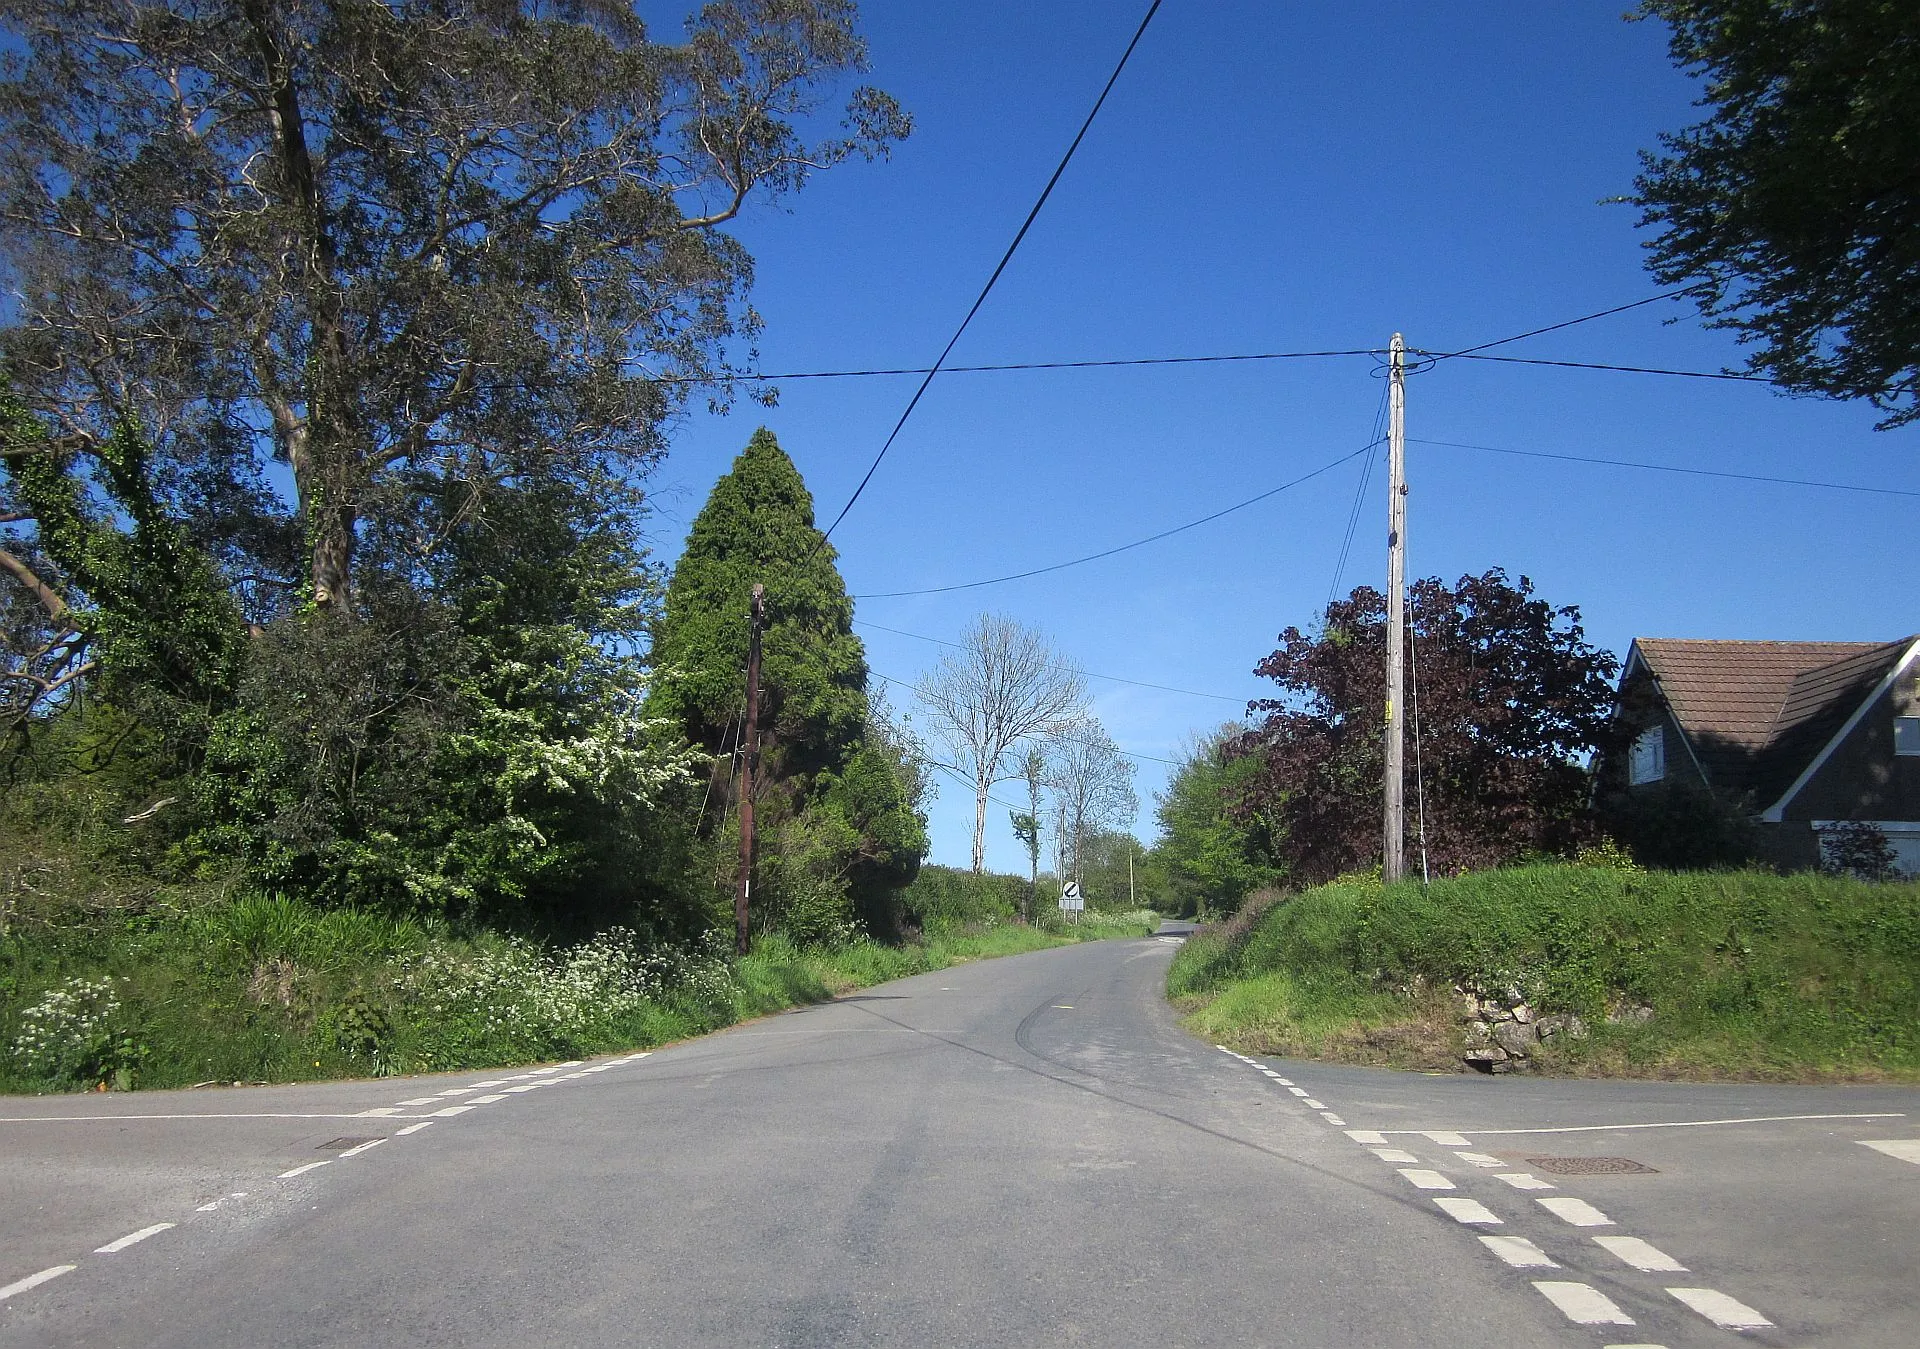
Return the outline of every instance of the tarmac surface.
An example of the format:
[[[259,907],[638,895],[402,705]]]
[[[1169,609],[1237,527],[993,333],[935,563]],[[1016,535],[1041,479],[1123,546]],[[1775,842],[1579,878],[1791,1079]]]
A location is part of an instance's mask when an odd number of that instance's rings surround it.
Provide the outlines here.
[[[1707,1346],[1735,1344],[1912,1349],[1920,1331],[1920,1091],[1904,1088],[1785,1088],[1414,1075],[1236,1056],[1187,1036],[1160,995],[1178,934],[1090,944],[953,967],[646,1054],[532,1069],[302,1086],[0,1100],[0,1345],[920,1345]]]

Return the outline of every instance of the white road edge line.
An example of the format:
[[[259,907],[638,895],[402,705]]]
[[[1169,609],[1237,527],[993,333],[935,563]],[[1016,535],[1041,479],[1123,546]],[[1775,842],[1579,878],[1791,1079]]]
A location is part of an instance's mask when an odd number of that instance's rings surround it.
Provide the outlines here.
[[[1584,1283],[1551,1281],[1535,1281],[1533,1285],[1571,1321],[1585,1325],[1635,1325],[1634,1320],[1606,1295]]]
[[[1905,1112],[1867,1112],[1731,1118],[1707,1120],[1548,1127],[1529,1129],[1471,1129],[1467,1131],[1479,1135],[1522,1135],[1734,1125],[1751,1123],[1859,1119],[1906,1118]],[[1434,1131],[1415,1129],[1384,1130],[1385,1133],[1420,1134],[1435,1142],[1450,1146],[1472,1146],[1463,1139],[1458,1145],[1450,1141],[1461,1136],[1459,1131]]]
[[[1593,1238],[1595,1243],[1635,1269],[1645,1272],[1689,1272],[1684,1265],[1644,1240],[1636,1237],[1616,1235],[1601,1235]]]
[[[297,1167],[280,1174],[277,1178],[282,1179],[293,1178],[330,1164],[335,1159],[324,1159]]]
[[[1721,1328],[1739,1330],[1768,1328],[1774,1324],[1754,1309],[1716,1290],[1707,1288],[1673,1287],[1665,1290],[1671,1295]]]
[[[174,1227],[172,1222],[160,1222],[127,1235],[95,1249],[94,1254],[112,1254]]]
[[[1613,1225],[1613,1220],[1585,1200],[1570,1196],[1551,1196],[1539,1198],[1535,1202],[1571,1225],[1582,1227],[1606,1226]]]
[[[4,1287],[0,1287],[0,1300],[4,1300],[74,1270],[78,1266],[69,1264],[51,1267],[38,1272]]]
[[[1509,1266],[1520,1268],[1559,1268],[1561,1267],[1533,1242],[1527,1238],[1493,1234],[1482,1234],[1478,1239],[1491,1251]]]

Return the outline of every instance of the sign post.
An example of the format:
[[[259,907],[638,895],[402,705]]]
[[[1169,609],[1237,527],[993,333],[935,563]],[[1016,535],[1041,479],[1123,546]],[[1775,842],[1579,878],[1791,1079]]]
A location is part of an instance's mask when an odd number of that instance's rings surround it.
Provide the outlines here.
[[[1059,907],[1063,912],[1074,913],[1084,911],[1085,905],[1079,882],[1070,880],[1063,883]]]

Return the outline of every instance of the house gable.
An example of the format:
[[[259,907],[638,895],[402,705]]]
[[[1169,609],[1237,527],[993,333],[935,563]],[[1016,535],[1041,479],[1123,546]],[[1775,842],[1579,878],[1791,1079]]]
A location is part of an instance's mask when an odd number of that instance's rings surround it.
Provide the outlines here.
[[[1826,715],[1807,718],[1806,725],[1829,728],[1809,755],[1795,757],[1803,765],[1760,816],[1764,821],[1879,818],[1910,821],[1920,819],[1920,758],[1895,753],[1894,718],[1920,714],[1920,638],[1883,647],[1894,655],[1875,663],[1854,662],[1854,671],[1812,672],[1855,691],[1869,674],[1877,674],[1863,694],[1856,693],[1844,716]],[[1783,768],[1797,760],[1786,759],[1785,748],[1796,736],[1804,745],[1810,738],[1802,727],[1789,727],[1782,736]]]

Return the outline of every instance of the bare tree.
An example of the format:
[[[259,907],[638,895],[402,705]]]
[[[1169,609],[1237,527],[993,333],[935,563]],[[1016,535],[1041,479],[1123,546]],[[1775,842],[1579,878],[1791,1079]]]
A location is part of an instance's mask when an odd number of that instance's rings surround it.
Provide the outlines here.
[[[1083,847],[1089,837],[1103,830],[1124,828],[1132,823],[1139,806],[1132,782],[1136,766],[1120,750],[1097,720],[1088,717],[1055,730],[1050,740],[1050,785],[1054,791],[1060,818],[1060,844],[1064,866],[1070,866],[1074,880],[1080,880]]]
[[[986,812],[991,785],[1013,775],[1008,761],[1020,743],[1047,736],[1076,719],[1086,700],[1085,685],[1079,674],[1061,660],[1042,633],[1003,615],[982,614],[963,634],[959,650],[943,658],[920,682],[915,692],[928,713],[929,730],[955,757],[949,767],[969,777],[977,791],[972,860],[975,874],[984,870]]]

